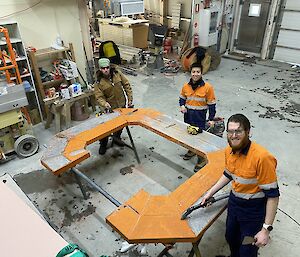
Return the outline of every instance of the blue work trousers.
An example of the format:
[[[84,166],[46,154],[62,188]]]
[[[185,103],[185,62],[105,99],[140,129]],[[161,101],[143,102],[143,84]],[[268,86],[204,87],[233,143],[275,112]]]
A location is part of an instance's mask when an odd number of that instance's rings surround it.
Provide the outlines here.
[[[246,200],[242,199],[238,199],[231,194],[229,199],[228,206],[228,214],[226,222],[226,232],[225,236],[230,248],[231,253],[231,257],[257,257],[259,247],[251,244],[243,245],[242,243],[245,236],[254,237],[261,229],[264,221],[265,215],[265,199]]]

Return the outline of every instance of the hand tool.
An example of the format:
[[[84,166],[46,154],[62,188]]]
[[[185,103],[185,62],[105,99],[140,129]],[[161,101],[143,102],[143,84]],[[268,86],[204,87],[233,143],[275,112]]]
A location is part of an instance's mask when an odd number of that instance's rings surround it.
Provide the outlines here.
[[[203,204],[201,203],[195,205],[188,208],[182,215],[181,220],[183,220],[187,218],[187,216],[195,210],[200,208],[204,208],[216,202],[224,199],[229,197],[229,193],[225,193],[227,194],[223,194],[216,197],[211,197],[206,200]]]
[[[245,236],[242,242],[242,246],[243,245],[253,244],[258,240],[253,237],[249,236]]]

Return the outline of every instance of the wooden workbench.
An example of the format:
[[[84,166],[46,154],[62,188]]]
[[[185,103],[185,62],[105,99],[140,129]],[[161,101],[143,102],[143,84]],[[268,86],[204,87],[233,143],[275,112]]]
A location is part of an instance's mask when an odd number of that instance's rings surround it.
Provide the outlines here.
[[[77,96],[73,97],[69,99],[60,99],[44,100],[45,104],[49,109],[49,111],[47,114],[47,118],[45,126],[45,128],[49,128],[54,116],[55,124],[55,129],[56,133],[60,132],[62,130],[61,123],[61,118],[64,117],[65,119],[65,124],[67,129],[70,128],[71,124],[71,108],[73,104],[77,101],[83,100],[84,102],[84,112],[88,114],[88,98],[90,98],[93,111],[95,111],[95,105],[96,105],[95,101],[94,92],[92,91],[86,91],[88,92],[84,92]]]

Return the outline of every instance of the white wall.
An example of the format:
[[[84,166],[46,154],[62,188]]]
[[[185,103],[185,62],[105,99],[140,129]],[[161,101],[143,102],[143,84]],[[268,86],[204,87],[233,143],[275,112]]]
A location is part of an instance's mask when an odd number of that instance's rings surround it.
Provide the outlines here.
[[[32,46],[38,49],[50,47],[59,34],[66,46],[69,42],[73,43],[76,61],[79,69],[85,78],[85,58],[82,45],[83,38],[80,23],[78,5],[80,1],[86,2],[83,0],[0,0],[0,23],[10,20],[17,21],[19,25],[19,29],[23,40],[26,46]],[[84,34],[89,32],[83,31]]]

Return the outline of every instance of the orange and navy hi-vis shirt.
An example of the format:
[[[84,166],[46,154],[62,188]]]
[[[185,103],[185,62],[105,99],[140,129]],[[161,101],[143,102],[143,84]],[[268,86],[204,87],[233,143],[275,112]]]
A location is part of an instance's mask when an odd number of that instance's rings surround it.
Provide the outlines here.
[[[205,129],[206,119],[207,110],[209,110],[209,114],[208,119],[213,120],[215,116],[216,110],[216,100],[214,90],[212,86],[208,83],[202,80],[197,88],[193,89],[190,83],[186,83],[182,88],[179,98],[179,104],[180,106],[184,105],[187,109],[187,113],[184,114],[184,121],[189,124],[200,127],[200,128]]]
[[[268,151],[258,144],[250,141],[246,148],[244,148],[240,153],[234,153],[229,145],[225,151],[225,168],[224,175],[228,178],[232,180],[232,193],[237,197],[243,199],[253,199],[275,197],[279,197],[279,190],[277,181],[276,170],[277,162],[274,156],[269,153]]]
[[[184,99],[185,101],[185,106],[189,109],[200,110],[204,110],[208,109],[208,105],[217,103],[216,102],[216,100],[213,87],[208,83],[206,81],[203,86],[197,87],[194,91],[189,83],[185,83],[181,91],[180,98]]]

